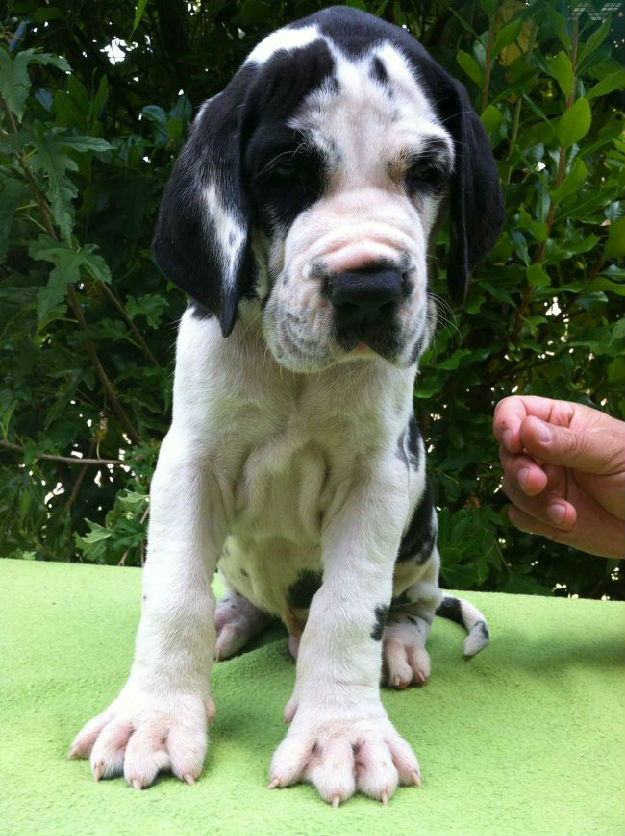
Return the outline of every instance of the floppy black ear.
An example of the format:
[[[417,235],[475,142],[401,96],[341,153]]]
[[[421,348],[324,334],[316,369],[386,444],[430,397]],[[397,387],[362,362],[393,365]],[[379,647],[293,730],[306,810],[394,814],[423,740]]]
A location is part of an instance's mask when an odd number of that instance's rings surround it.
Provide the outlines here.
[[[458,304],[463,302],[468,290],[471,271],[487,254],[497,240],[504,222],[504,203],[496,166],[485,130],[479,118],[472,108],[465,90],[460,83],[450,78],[451,84],[446,94],[438,102],[445,127],[451,132],[454,139],[456,159],[450,194],[450,247],[447,274],[448,287],[452,300]]]
[[[178,285],[191,297],[218,317],[224,337],[230,334],[236,321],[239,299],[254,283],[254,263],[249,242],[250,206],[241,175],[241,134],[245,92],[248,88],[244,70],[239,72],[225,90],[204,104],[195,119],[188,139],[176,163],[164,192],[152,246],[155,261],[166,277]]]

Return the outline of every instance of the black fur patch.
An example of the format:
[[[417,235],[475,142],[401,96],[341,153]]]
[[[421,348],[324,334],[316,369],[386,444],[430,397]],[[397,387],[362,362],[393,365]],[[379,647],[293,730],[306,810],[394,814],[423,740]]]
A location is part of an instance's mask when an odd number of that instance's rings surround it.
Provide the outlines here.
[[[391,609],[397,608],[406,605],[413,603],[408,591],[409,590],[405,590],[397,596],[391,599]]]
[[[388,72],[384,63],[379,57],[375,57],[372,62],[369,73],[372,78],[386,87],[389,83],[389,77]]]
[[[313,597],[322,584],[322,573],[318,571],[304,570],[299,573],[298,579],[294,583],[289,586],[287,593],[287,599],[289,606],[294,609],[307,610],[310,608]]]
[[[413,346],[410,363],[411,365],[417,362],[417,361],[421,356],[423,352],[424,348],[424,338],[421,334],[416,340]]]
[[[397,457],[404,461],[406,465],[416,470],[418,468],[420,456],[419,451],[419,446],[420,432],[413,414],[407,427],[400,436],[397,443]]]
[[[447,618],[457,623],[462,626],[464,626],[461,603],[459,599],[451,596],[445,596],[443,599],[436,612],[440,616]]]
[[[199,319],[209,319],[215,315],[204,305],[192,298],[189,298],[189,307],[191,311],[192,316]]]
[[[424,491],[415,509],[408,529],[404,532],[397,555],[397,562],[403,562],[413,559],[419,564],[424,563],[429,557],[436,541],[436,532],[432,524],[433,516],[433,495],[430,480],[426,477]]]
[[[484,621],[481,620],[476,623],[472,629],[472,631],[477,629],[481,632],[485,640],[489,640],[489,633],[487,625]]]
[[[372,630],[370,634],[371,638],[377,641],[382,640],[383,631],[388,619],[389,607],[385,605],[378,605],[375,609],[375,622]]]

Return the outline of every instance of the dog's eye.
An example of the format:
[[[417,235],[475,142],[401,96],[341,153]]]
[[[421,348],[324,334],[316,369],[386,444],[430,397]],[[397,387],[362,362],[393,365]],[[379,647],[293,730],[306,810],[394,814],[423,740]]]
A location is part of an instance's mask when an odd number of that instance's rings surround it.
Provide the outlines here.
[[[273,176],[285,180],[291,179],[297,172],[297,167],[294,161],[281,163],[271,168],[270,173]]]
[[[445,181],[445,171],[435,161],[420,159],[413,161],[406,171],[404,176],[407,189],[411,193],[422,191],[433,191],[438,192],[443,188]]]

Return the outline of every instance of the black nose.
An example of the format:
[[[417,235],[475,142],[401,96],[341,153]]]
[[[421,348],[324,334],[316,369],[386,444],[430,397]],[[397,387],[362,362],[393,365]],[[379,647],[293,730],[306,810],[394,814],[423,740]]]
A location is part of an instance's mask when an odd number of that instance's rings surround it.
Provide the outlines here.
[[[389,325],[392,321],[399,301],[402,297],[404,284],[401,272],[397,269],[377,266],[359,269],[334,275],[328,282],[328,296],[335,309],[337,330],[350,335],[365,338],[367,330],[373,327]]]

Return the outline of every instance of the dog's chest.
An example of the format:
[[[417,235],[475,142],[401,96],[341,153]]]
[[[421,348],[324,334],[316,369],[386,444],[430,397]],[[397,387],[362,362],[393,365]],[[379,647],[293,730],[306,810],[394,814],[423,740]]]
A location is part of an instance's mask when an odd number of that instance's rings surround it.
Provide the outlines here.
[[[337,421],[332,425],[313,425],[305,414],[293,409],[278,430],[254,446],[244,460],[235,489],[235,514],[219,565],[230,585],[263,610],[282,616],[293,603],[293,588],[303,576],[321,573],[321,530],[324,517],[332,503],[340,502],[342,494],[348,492],[353,482],[357,453],[350,444],[348,423]]]

